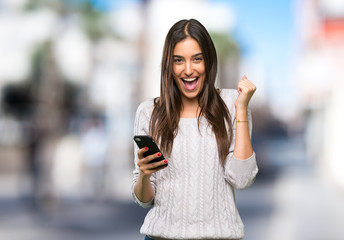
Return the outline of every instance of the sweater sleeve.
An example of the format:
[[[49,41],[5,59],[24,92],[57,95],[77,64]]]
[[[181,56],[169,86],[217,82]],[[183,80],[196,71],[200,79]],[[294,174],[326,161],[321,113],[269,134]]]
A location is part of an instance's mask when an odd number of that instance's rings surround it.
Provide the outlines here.
[[[225,178],[234,188],[239,189],[243,189],[249,187],[253,183],[258,172],[258,169],[256,160],[256,156],[255,152],[248,158],[244,160],[238,159],[234,157],[234,150],[236,130],[236,112],[234,104],[237,96],[237,92],[232,90],[230,95],[224,98],[230,112],[232,118],[233,134],[233,139],[230,147],[229,154],[227,157],[224,169],[225,173]],[[252,118],[251,111],[248,107],[248,119],[250,138],[252,135]]]
[[[134,135],[148,135],[149,133],[149,124],[151,112],[153,105],[153,101],[148,101],[148,100],[142,103],[141,103],[137,109],[135,118],[134,127]],[[156,190],[155,179],[155,174],[153,173],[150,179],[150,181],[153,187],[154,191],[154,196],[152,200],[148,202],[143,202],[138,199],[134,191],[134,185],[136,184],[139,174],[140,170],[137,164],[138,160],[137,152],[139,149],[135,143],[134,150],[134,164],[135,168],[133,172],[132,192],[132,196],[135,203],[144,208],[147,208],[151,207],[154,203],[155,194]]]

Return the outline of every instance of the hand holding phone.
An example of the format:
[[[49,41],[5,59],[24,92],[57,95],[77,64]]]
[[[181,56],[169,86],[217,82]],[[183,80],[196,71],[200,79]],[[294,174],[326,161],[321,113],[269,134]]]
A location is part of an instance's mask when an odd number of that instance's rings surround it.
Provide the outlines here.
[[[164,157],[156,143],[154,141],[152,137],[148,135],[135,135],[134,138],[134,140],[139,148],[141,149],[147,147],[148,147],[148,151],[144,152],[143,155],[144,157],[155,154],[159,152],[161,153],[161,156],[150,161],[149,163],[158,162],[165,159],[165,157]],[[165,166],[169,165],[167,163],[159,167]]]

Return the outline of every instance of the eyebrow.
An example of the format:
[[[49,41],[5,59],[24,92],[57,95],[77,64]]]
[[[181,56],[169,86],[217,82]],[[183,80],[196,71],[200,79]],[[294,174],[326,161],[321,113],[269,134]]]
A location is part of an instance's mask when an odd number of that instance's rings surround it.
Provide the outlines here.
[[[185,58],[183,56],[177,55],[173,55],[174,58]],[[193,57],[197,57],[195,56],[203,55],[203,53],[198,53],[193,55],[191,56]]]

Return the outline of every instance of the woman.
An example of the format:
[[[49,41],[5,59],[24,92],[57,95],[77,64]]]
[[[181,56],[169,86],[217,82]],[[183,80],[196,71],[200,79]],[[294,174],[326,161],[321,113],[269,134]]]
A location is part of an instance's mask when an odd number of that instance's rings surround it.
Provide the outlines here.
[[[161,156],[161,152],[143,158],[143,154],[148,148],[136,149],[133,188],[132,192],[135,202],[144,207],[152,207],[148,213],[140,232],[147,235],[145,239],[242,239],[244,235],[243,226],[235,202],[234,189],[243,189],[252,184],[258,171],[255,154],[252,148],[250,137],[252,123],[248,104],[256,88],[245,76],[239,81],[237,90],[225,89],[221,90],[215,89],[215,82],[217,71],[217,58],[214,45],[206,29],[196,20],[182,20],[173,25],[166,37],[162,60],[160,97],[142,102],[137,110],[134,131],[134,135],[151,135],[158,144],[166,159],[152,164],[150,161]]]

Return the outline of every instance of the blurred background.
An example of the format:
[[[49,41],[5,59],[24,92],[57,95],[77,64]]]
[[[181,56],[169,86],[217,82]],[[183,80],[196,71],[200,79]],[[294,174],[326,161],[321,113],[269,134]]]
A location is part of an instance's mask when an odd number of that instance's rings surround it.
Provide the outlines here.
[[[343,157],[344,111],[344,0],[286,0],[282,1],[178,0],[0,0],[0,239],[22,240],[41,239],[98,239],[144,239],[139,230],[147,210],[137,207],[131,199],[131,186],[133,165],[133,126],[135,111],[140,101],[159,95],[159,79],[161,55],[164,39],[171,25],[181,19],[195,18],[202,22],[211,34],[216,46],[220,63],[217,84],[219,88],[236,88],[237,81],[245,74],[258,88],[251,102],[254,124],[252,139],[260,171],[253,186],[243,191],[237,191],[237,203],[244,223],[247,240],[335,240],[344,239],[344,161]]]

